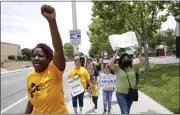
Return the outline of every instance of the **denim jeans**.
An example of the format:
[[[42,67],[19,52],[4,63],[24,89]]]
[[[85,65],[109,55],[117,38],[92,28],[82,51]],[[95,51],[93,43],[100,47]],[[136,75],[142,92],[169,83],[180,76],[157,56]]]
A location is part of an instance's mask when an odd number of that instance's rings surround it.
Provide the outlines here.
[[[95,109],[97,109],[98,96],[92,96],[92,100],[95,106]]]
[[[130,109],[133,102],[133,101],[128,98],[128,94],[124,94],[119,92],[116,92],[116,95],[117,99],[121,112],[121,114],[129,114],[130,113]]]
[[[76,96],[72,97],[72,101],[73,107],[77,107],[77,98],[79,102],[79,107],[83,107],[83,102],[84,96],[84,92]]]
[[[108,104],[108,111],[112,110],[111,109],[112,97],[113,91],[109,91],[103,90],[103,102],[104,106],[104,110],[105,112]]]

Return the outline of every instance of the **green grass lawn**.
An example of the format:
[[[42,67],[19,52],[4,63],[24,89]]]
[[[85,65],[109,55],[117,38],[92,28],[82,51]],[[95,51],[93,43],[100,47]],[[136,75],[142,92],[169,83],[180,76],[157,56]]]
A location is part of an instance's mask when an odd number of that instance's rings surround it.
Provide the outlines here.
[[[150,65],[151,71],[151,75],[147,76],[144,72],[144,68],[143,67],[140,71],[140,81],[138,86],[139,90],[143,92],[155,100],[174,113],[179,114],[179,93],[179,65],[166,65],[156,64],[152,64]]]

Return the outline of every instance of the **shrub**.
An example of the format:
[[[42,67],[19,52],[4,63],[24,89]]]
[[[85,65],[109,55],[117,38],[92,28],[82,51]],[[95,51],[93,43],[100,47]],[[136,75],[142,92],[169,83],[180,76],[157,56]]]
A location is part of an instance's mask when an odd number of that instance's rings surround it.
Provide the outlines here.
[[[24,58],[20,55],[18,55],[17,58],[18,61],[22,61],[23,59]]]
[[[8,58],[10,60],[14,60],[15,61],[16,60],[16,56],[12,55],[9,55]]]
[[[175,55],[176,53],[176,49],[172,49],[172,51]]]
[[[27,60],[27,56],[25,55],[22,56],[23,60]]]

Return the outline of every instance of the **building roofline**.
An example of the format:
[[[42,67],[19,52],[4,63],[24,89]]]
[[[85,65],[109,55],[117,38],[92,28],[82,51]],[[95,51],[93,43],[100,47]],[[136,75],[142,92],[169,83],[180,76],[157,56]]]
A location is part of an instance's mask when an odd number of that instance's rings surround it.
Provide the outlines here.
[[[17,44],[9,43],[5,42],[2,42],[0,43],[7,44],[19,46],[21,45]]]

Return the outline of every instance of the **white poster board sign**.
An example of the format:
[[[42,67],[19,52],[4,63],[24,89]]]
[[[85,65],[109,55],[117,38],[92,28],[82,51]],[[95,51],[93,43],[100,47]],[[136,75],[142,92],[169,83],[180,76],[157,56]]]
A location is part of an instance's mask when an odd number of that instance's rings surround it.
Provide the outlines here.
[[[116,76],[112,74],[108,74],[108,75],[103,73],[102,75],[101,73],[99,77],[98,75],[98,86],[102,88],[107,87],[115,87],[116,85]]]
[[[125,48],[134,46],[138,46],[138,44],[135,32],[126,32],[126,33],[119,35],[116,34],[114,35],[109,36],[109,39],[112,49],[115,50],[119,48]]]
[[[68,85],[71,87],[72,91],[72,95],[73,97],[78,95],[84,92],[84,88],[81,83],[78,76],[74,76],[73,78],[69,79],[68,80]]]
[[[108,64],[110,61],[111,60],[103,60],[103,63]]]

